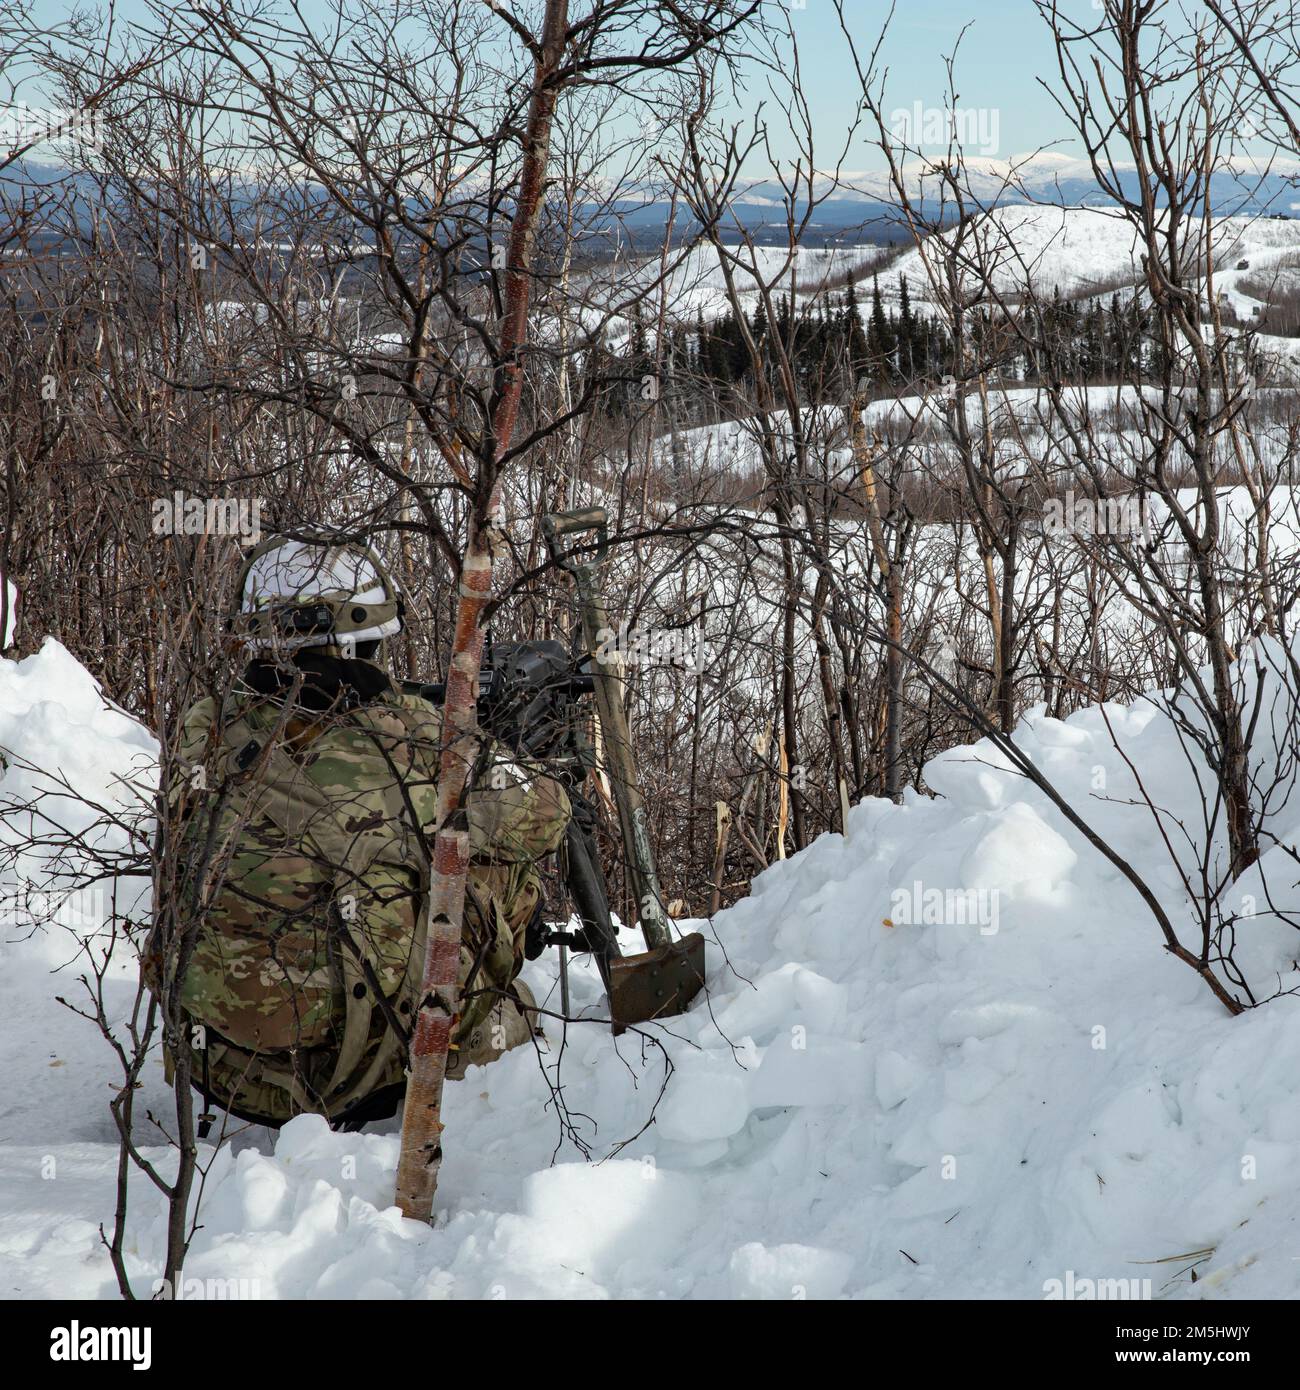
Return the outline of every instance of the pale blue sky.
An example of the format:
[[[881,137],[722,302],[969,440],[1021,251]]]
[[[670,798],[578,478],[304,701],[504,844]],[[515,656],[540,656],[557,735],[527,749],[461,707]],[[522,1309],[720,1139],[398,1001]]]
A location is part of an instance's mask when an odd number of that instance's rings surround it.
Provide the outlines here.
[[[1033,150],[1065,134],[1060,113],[1035,79],[1039,75],[1052,76],[1053,53],[1047,30],[1029,0],[900,0],[881,57],[881,67],[888,67],[887,109],[941,106],[947,86],[944,56],[951,52],[965,26],[956,64],[958,108],[997,112],[998,155],[1005,157]],[[852,67],[831,0],[806,0],[806,8],[791,10],[815,127],[827,155],[846,127],[846,111],[858,94]],[[864,64],[889,8],[878,0],[845,0],[844,9]],[[1086,20],[1093,18],[1090,0],[1076,0]],[[864,166],[878,166],[863,146]]]
[[[890,76],[887,109],[941,106],[946,82],[942,56],[951,50],[964,26],[968,26],[958,57],[958,108],[984,112],[985,135],[996,133],[996,147],[975,151],[1005,157],[1044,146],[1065,134],[1059,113],[1034,79],[1053,72],[1052,52],[1046,29],[1029,0],[900,0],[884,53]],[[848,111],[856,99],[856,84],[831,0],[768,0],[774,6],[789,7],[801,52],[805,89],[810,100],[819,145],[818,164],[827,165],[843,140]],[[865,59],[889,7],[879,0],[845,0],[845,8]],[[878,169],[878,158],[862,139],[845,159],[845,169]],[[35,18],[52,21],[69,11],[63,0],[34,0]],[[144,0],[117,0],[118,23],[144,16]],[[1096,17],[1091,0],[1064,0],[1077,6],[1084,23]],[[793,154],[792,142],[773,131],[778,154]],[[316,0],[299,0],[303,14],[311,15]],[[380,5],[384,0],[357,0]]]

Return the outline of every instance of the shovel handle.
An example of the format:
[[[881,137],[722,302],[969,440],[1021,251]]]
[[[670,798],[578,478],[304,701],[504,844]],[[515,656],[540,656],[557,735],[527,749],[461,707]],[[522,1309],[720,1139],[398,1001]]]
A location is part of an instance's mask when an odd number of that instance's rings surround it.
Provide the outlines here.
[[[559,542],[562,538],[592,531],[597,531],[595,565],[603,564],[607,551],[608,517],[604,508],[592,507],[568,512],[545,514],[542,520],[543,532],[554,560],[562,568],[571,572],[580,567],[569,552],[561,549]]]
[[[611,627],[600,591],[601,574],[607,555],[607,514],[603,508],[592,508],[543,516],[543,530],[556,563],[573,575],[581,607],[583,635],[591,657],[597,713],[604,738],[607,763],[612,779],[630,877],[638,907],[638,920],[649,949],[669,946],[673,940],[663,904],[663,897],[649,840],[643,795],[632,754],[632,744],[622,700],[622,681],[617,671],[601,663],[598,653],[603,632]],[[594,561],[578,563],[569,552],[560,552],[559,538],[593,530],[598,533]]]

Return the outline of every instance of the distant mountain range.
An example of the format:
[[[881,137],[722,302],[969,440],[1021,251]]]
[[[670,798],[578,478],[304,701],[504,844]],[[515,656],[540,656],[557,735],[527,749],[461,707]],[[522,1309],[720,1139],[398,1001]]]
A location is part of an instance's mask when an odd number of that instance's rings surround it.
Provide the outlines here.
[[[1068,207],[1106,207],[1114,204],[1098,185],[1087,162],[1076,157],[1044,152],[1012,160],[972,156],[967,161],[967,184],[971,194],[982,206],[1039,203]],[[816,234],[810,241],[903,241],[897,196],[887,175],[876,173],[843,173],[836,179],[824,175],[814,182],[814,194],[819,200],[810,223]],[[1300,160],[1274,160],[1266,171],[1240,160],[1216,174],[1212,184],[1213,203],[1219,215],[1300,217]],[[761,240],[785,239],[784,194],[777,181],[759,179],[740,186],[732,206],[735,217]],[[906,189],[927,216],[940,212],[938,180],[915,163],[906,169]],[[640,229],[663,228],[666,206],[657,203],[625,214],[628,226]],[[1139,191],[1137,171],[1120,169],[1118,175],[1124,197],[1136,197]]]
[[[967,181],[971,194],[982,206],[1034,203],[1071,207],[1104,207],[1110,204],[1083,159],[1050,151],[1008,160],[973,155],[967,159]],[[810,218],[807,245],[903,241],[898,203],[886,174],[857,172],[816,178],[813,191],[819,201]],[[1242,159],[1216,174],[1212,187],[1214,205],[1220,215],[1300,217],[1300,160],[1274,159],[1266,171]],[[783,190],[774,178],[758,178],[739,184],[731,215],[761,242],[783,241],[786,234]],[[616,217],[625,239],[637,245],[660,240],[669,210],[667,202],[650,198],[616,204]],[[89,183],[60,166],[24,160],[0,172],[0,186],[47,186],[68,180],[90,193]],[[938,180],[924,165],[912,164],[906,168],[907,190],[929,217],[940,213]],[[1125,196],[1132,197],[1139,191],[1136,171],[1120,169],[1119,178]],[[678,203],[677,235],[689,236],[693,224]],[[304,204],[322,195],[319,189],[304,184]],[[250,207],[257,202],[257,188],[250,186],[244,196]]]

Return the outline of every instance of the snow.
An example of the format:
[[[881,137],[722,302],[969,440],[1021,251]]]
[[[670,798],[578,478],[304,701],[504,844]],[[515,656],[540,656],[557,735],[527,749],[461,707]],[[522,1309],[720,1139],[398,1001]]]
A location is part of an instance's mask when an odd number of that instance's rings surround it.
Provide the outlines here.
[[[8,647],[13,640],[17,625],[17,607],[19,600],[19,593],[15,586],[5,579],[6,595],[5,622],[3,636],[0,640],[0,646]]]
[[[947,751],[925,770],[938,795],[853,807],[846,836],[829,834],[757,878],[752,895],[701,928],[710,935],[709,997],[649,1041],[602,1026],[599,977],[580,957],[571,974],[575,1010],[592,1021],[548,1027],[546,1050],[521,1049],[449,1086],[438,1222],[431,1228],[401,1219],[391,1200],[398,1142],[394,1124],[347,1136],[302,1116],[275,1135],[253,1128],[213,1155],[186,1277],[266,1298],[1043,1297],[1051,1280],[1150,1277],[1155,1297],[1300,1296],[1300,1122],[1293,1095],[1300,1054],[1300,1009],[1290,997],[1230,1019],[1191,970],[1171,957],[1133,888],[996,749],[985,743]],[[0,1120],[0,1290],[8,1297],[116,1296],[97,1226],[111,1219],[116,1152],[107,1107],[115,1064],[92,1027],[54,1002],[75,992],[69,936],[56,927],[32,933],[12,922],[0,940],[0,1064],[8,1080]],[[1180,931],[1191,916],[1149,810],[1127,804],[1135,785],[1111,732],[1161,803],[1186,807],[1193,782],[1175,728],[1150,702],[1085,710],[1063,723],[1031,711],[1017,732],[1020,747],[1153,884]],[[153,745],[55,641],[32,658],[0,664],[0,744],[67,777],[89,797],[124,800],[123,779],[146,769]],[[160,1268],[166,1233],[157,1193],[135,1181],[128,1262],[144,1290]],[[1251,978],[1265,985],[1297,955],[1293,931],[1264,913],[1238,924]],[[914,900],[918,888],[990,903],[996,911],[927,921]],[[137,1107],[166,1115],[169,1102],[156,1058],[147,1067]],[[564,1135],[540,1067],[557,1070],[578,1143]],[[527,967],[538,997],[556,1006],[555,961]],[[1283,847],[1296,843],[1300,809],[1281,804],[1271,823]],[[119,1014],[130,1002],[130,962],[117,963],[109,1004]],[[0,790],[10,796],[40,780],[11,763]],[[1193,1284],[1182,1261],[1149,1264],[1213,1246]]]
[[[961,273],[970,291],[986,283],[994,293],[1012,300],[1032,290],[1049,300],[1056,289],[1066,298],[1099,297],[1107,305],[1113,292],[1124,296],[1143,280],[1142,250],[1132,223],[1116,208],[1009,203],[980,214],[961,232]],[[782,296],[794,285],[801,301],[831,284],[836,300],[843,294],[840,280],[847,271],[857,270],[859,310],[864,318],[870,312],[872,277],[867,268],[874,260],[885,260],[876,274],[884,303],[898,307],[900,279],[906,278],[913,311],[924,316],[938,313],[931,289],[932,268],[938,264],[933,247],[890,248],[865,244],[838,248],[796,248],[794,255],[779,247],[734,248]],[[1238,291],[1238,281],[1282,272],[1300,249],[1300,220],[1235,216],[1215,218],[1210,229],[1210,250],[1215,269],[1214,289],[1243,318],[1249,321],[1253,306],[1262,303]],[[693,249],[670,274],[662,292],[676,320],[692,325],[698,312],[711,322],[730,309],[717,252],[707,245]],[[746,313],[752,313],[758,298],[752,276],[738,267],[735,282]],[[637,275],[658,274],[659,261],[649,260]],[[953,243],[958,234],[951,229],[936,234],[943,242]],[[617,331],[609,341],[621,341]]]
[[[1107,303],[1112,293],[1142,282],[1142,250],[1132,223],[1118,210],[1098,207],[1066,207],[1043,205],[1006,205],[987,213],[963,232],[961,260],[964,276],[973,288],[985,279],[998,296],[1018,296],[1031,289],[1048,299],[1057,288],[1066,298],[1099,296]],[[1300,250],[1300,222],[1239,216],[1216,218],[1211,225],[1210,247],[1215,270],[1214,288],[1243,317],[1248,319],[1254,301],[1236,291],[1238,279],[1259,275]],[[934,264],[934,251],[912,248],[879,276],[883,298],[896,303],[900,275],[907,278],[914,308],[921,312],[932,305],[927,258]],[[946,231],[939,236],[953,243],[957,233]],[[1249,263],[1248,270],[1236,270],[1242,259]]]
[[[1131,223],[1119,212],[1093,208],[1013,205],[994,210],[965,232],[962,244],[967,263],[989,268],[991,287],[1000,294],[1016,294],[1030,285],[1049,296],[1055,286],[1065,295],[1087,290],[1116,278],[1135,279],[1138,273],[1137,235]],[[914,293],[929,286],[929,276],[920,252],[912,248],[891,270],[888,279],[896,287],[899,275],[906,276]],[[954,232],[941,233],[944,241],[954,242]]]

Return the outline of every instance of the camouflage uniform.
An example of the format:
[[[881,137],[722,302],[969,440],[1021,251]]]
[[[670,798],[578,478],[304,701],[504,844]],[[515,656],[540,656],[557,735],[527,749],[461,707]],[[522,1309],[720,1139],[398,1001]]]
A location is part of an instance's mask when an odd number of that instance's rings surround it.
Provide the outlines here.
[[[301,1111],[346,1118],[381,1096],[393,1102],[403,1085],[404,1045],[392,1025],[410,1029],[424,961],[429,845],[435,811],[440,719],[433,705],[390,688],[381,698],[352,709],[319,715],[240,689],[222,716],[211,699],[195,705],[184,719],[182,766],[204,766],[207,794],[186,790],[185,846],[197,854],[214,829],[207,911],[181,985],[182,1003],[206,1048],[192,1046],[193,1080],[222,1107],[249,1118],[277,1123]],[[460,967],[463,1002],[448,1072],[453,1076],[530,1036],[519,1011],[500,998],[522,965],[524,932],[542,898],[536,862],[558,846],[570,814],[564,789],[534,769],[494,760],[491,780],[468,798],[471,862]],[[223,786],[230,793],[213,818]]]

